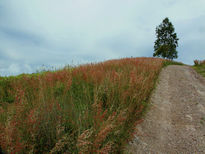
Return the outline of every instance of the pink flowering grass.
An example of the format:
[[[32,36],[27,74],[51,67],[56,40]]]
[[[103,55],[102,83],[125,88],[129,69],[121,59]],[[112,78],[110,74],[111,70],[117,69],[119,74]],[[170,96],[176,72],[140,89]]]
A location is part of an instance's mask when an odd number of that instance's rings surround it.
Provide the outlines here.
[[[23,75],[16,77],[4,78],[0,78],[0,146],[3,151],[9,153],[78,153],[116,153],[120,152],[132,137],[135,131],[135,126],[142,121],[142,116],[148,104],[149,97],[154,87],[155,82],[162,67],[164,60],[157,58],[127,58],[123,59],[106,61],[101,63],[84,65],[73,68],[67,68],[54,72],[46,72],[39,74],[27,75]]]

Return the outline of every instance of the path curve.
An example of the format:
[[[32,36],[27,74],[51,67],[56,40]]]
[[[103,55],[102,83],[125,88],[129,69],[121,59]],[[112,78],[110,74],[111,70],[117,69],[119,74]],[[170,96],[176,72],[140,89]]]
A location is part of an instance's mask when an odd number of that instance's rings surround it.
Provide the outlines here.
[[[137,133],[134,140],[129,144],[127,148],[129,153],[145,154],[152,153],[150,154],[163,153],[161,154],[168,153],[180,153],[178,154],[187,153],[205,153],[205,79],[195,72],[191,67],[187,66],[182,66],[172,65],[163,69],[159,77],[159,81],[155,90],[151,98],[151,106],[145,118],[144,122],[137,126]]]

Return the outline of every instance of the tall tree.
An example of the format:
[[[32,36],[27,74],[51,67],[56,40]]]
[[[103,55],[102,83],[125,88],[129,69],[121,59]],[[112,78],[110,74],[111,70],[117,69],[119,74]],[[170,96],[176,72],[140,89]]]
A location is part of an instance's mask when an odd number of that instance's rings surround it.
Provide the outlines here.
[[[172,60],[178,57],[176,49],[178,46],[178,41],[177,34],[173,31],[175,31],[174,27],[171,22],[170,22],[168,18],[165,18],[162,23],[158,26],[156,28],[156,34],[157,40],[155,42],[154,48],[154,52],[153,56],[161,57],[166,58]]]

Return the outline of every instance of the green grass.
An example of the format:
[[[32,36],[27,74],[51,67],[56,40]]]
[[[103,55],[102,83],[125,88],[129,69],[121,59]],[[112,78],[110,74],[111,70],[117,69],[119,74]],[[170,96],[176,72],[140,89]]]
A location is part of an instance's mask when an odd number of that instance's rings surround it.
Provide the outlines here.
[[[169,65],[185,65],[183,63],[170,60],[166,60],[165,62],[164,60],[163,67],[165,67]]]
[[[192,67],[200,74],[204,77],[205,77],[205,64],[200,64],[202,65],[196,65]]]

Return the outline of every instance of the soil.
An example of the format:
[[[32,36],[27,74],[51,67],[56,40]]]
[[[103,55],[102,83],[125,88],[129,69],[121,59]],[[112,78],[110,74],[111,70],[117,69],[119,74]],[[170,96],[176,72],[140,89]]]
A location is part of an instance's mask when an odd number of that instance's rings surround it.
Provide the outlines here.
[[[133,141],[129,143],[126,149],[126,153],[149,154],[169,154],[173,154],[177,153],[182,154],[201,153],[205,154],[205,78],[196,73],[191,67],[187,66],[182,66],[172,65],[163,69],[159,77],[159,81],[156,88],[152,94],[150,103],[151,103],[149,110],[144,118],[144,122],[136,126],[137,132]]]

